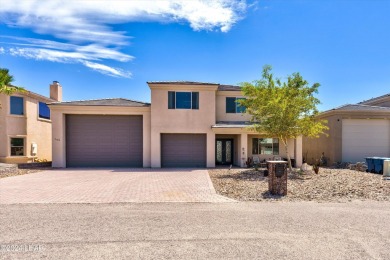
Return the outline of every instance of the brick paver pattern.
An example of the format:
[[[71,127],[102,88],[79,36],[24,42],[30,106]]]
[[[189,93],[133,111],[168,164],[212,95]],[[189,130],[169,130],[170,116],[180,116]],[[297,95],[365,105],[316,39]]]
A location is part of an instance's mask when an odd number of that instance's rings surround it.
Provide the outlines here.
[[[208,174],[207,170],[197,169],[119,169],[66,169],[45,171],[24,175],[4,178],[0,179],[0,204],[35,203],[98,203],[143,202],[232,202],[233,200],[216,194],[215,190]]]

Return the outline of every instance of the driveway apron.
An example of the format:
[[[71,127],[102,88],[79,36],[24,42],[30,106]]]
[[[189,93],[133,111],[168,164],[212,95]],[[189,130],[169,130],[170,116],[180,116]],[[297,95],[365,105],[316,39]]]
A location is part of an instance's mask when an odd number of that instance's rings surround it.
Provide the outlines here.
[[[0,204],[37,203],[110,203],[133,202],[137,203],[148,202],[208,202],[212,203],[225,202],[233,202],[234,200],[221,196],[216,193],[206,169],[126,169],[122,168],[100,169],[79,169],[65,169],[45,171],[24,175],[4,178],[0,179]]]

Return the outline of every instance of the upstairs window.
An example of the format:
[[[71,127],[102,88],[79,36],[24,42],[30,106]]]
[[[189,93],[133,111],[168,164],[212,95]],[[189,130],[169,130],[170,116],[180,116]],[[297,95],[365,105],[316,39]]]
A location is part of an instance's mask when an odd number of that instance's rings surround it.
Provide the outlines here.
[[[11,150],[10,152],[11,156],[24,156],[24,138],[11,138]]]
[[[169,91],[168,94],[168,109],[199,109],[199,92],[179,92]]]
[[[50,120],[50,110],[46,103],[40,102],[39,103],[39,118],[44,119]]]
[[[11,96],[10,99],[10,114],[15,115],[24,115],[24,99],[23,97]]]
[[[226,97],[226,113],[245,113],[246,109],[245,106],[241,106],[238,102],[240,100],[244,100],[245,98],[230,97]]]
[[[275,155],[279,155],[279,139],[277,138],[253,138],[252,141],[252,154],[256,154]]]

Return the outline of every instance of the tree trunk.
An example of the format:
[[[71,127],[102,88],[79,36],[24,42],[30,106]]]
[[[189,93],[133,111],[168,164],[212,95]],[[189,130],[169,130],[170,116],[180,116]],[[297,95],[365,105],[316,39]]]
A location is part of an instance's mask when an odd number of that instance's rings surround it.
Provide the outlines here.
[[[284,137],[280,137],[280,138],[282,141],[284,145],[285,149],[288,162],[288,165],[291,173],[293,171],[291,161],[290,155],[288,151],[288,140],[283,138]]]

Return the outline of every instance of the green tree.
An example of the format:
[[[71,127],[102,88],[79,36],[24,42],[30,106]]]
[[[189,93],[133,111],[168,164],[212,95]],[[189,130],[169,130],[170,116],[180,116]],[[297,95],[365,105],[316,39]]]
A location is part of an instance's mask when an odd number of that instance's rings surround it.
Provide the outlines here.
[[[251,122],[254,124],[249,128],[268,137],[278,137],[283,144],[286,151],[290,172],[292,169],[290,155],[288,151],[288,139],[301,136],[314,137],[318,138],[320,134],[325,134],[324,131],[328,129],[326,120],[317,120],[315,116],[319,113],[317,107],[320,102],[314,95],[318,93],[319,83],[316,83],[311,86],[309,84],[299,73],[295,73],[287,77],[287,82],[283,82],[273,76],[271,66],[267,65],[263,68],[262,78],[251,83],[247,82],[242,83],[243,92],[247,98],[237,102],[246,107],[246,111],[251,115]]]
[[[7,95],[10,95],[15,92],[24,92],[25,90],[24,88],[11,85],[11,84],[14,80],[13,76],[9,74],[9,70],[5,68],[0,68],[0,93],[3,93]]]

